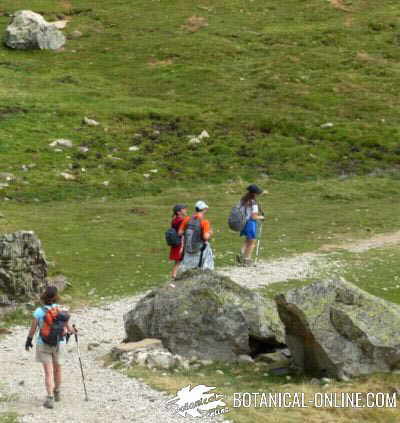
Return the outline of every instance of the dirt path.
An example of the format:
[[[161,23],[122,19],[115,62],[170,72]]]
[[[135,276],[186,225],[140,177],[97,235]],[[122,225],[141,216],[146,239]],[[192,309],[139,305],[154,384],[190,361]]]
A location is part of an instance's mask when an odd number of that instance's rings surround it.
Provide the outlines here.
[[[379,235],[363,240],[351,241],[341,244],[332,245],[334,244],[323,245],[320,249],[321,253],[305,253],[291,257],[259,262],[257,266],[248,268],[238,267],[223,268],[220,272],[230,277],[236,282],[253,289],[258,288],[273,283],[282,282],[295,279],[303,279],[315,277],[323,272],[339,270],[341,266],[340,262],[335,259],[333,255],[328,253],[342,249],[350,252],[359,253],[375,248],[380,248],[400,244],[400,231],[394,233]]]
[[[123,373],[102,366],[101,357],[110,351],[112,345],[118,344],[124,338],[123,315],[133,307],[142,296],[137,296],[120,300],[104,306],[87,308],[74,312],[73,319],[80,329],[81,354],[85,370],[90,401],[85,403],[75,343],[72,339],[66,349],[66,362],[64,368],[63,403],[57,404],[55,410],[47,410],[42,405],[45,393],[43,387],[41,366],[34,362],[34,352],[25,352],[23,347],[27,333],[27,328],[17,327],[12,329],[12,334],[0,339],[0,391],[16,398],[10,402],[0,402],[0,411],[16,411],[21,416],[21,422],[31,422],[54,423],[66,421],[70,423],[97,423],[110,422],[117,423],[130,421],[152,423],[169,423],[182,422],[182,418],[170,415],[163,405],[169,396],[154,390],[138,380],[126,377]],[[245,268],[235,267],[220,269],[220,272],[229,276],[238,283],[250,288],[254,288],[291,279],[302,279],[317,275],[323,270],[338,270],[340,264],[329,251],[343,248],[349,251],[360,252],[373,248],[378,248],[400,243],[400,231],[392,234],[382,235],[365,240],[350,242],[342,245],[324,246],[319,253],[307,253],[287,258],[260,262],[256,268]],[[92,343],[99,344],[89,351],[87,346]],[[185,421],[199,421],[199,419],[184,418]]]
[[[12,329],[12,334],[0,340],[0,371],[1,391],[5,394],[15,396],[16,400],[9,402],[0,402],[0,411],[16,411],[21,417],[20,422],[62,423],[60,422],[77,423],[139,422],[146,423],[182,423],[182,419],[167,411],[164,404],[169,397],[165,394],[154,390],[139,380],[129,378],[120,372],[102,366],[101,357],[108,353],[113,345],[120,343],[124,336],[123,323],[123,314],[132,308],[141,296],[122,299],[106,306],[87,308],[73,313],[73,320],[80,329],[80,349],[87,383],[89,402],[85,402],[75,342],[72,338],[66,348],[63,381],[63,403],[57,403],[53,410],[46,409],[42,406],[45,396],[41,365],[34,362],[34,351],[27,352],[23,349],[28,329],[19,327]],[[210,419],[191,419],[187,416],[184,421],[210,421]],[[88,351],[89,343],[98,343],[98,346]]]

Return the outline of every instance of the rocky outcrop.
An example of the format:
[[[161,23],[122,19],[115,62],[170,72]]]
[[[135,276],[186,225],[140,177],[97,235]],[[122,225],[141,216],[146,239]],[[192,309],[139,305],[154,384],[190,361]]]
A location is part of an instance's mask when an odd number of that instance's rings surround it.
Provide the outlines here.
[[[320,282],[316,282],[304,287],[294,289],[275,297],[279,314],[285,326],[286,336],[286,343],[292,354],[296,368],[316,377],[334,377],[339,379],[376,372],[387,372],[400,368],[400,307],[363,291],[350,283],[340,280],[331,280]]]
[[[263,298],[246,288],[239,286],[230,279],[212,271],[201,271],[196,270],[186,272],[177,280],[153,291],[143,298],[136,307],[124,316],[127,343],[139,341],[145,338],[154,338],[161,339],[165,347],[173,353],[188,357],[196,356],[203,359],[228,360],[232,361],[242,354],[252,354],[258,343],[266,343],[272,347],[283,341],[283,329],[274,302]]]
[[[57,27],[57,26],[47,22],[41,15],[28,10],[23,10],[15,13],[11,22],[6,29],[5,40],[5,44],[10,48],[23,50],[40,49],[45,49],[56,50],[62,47],[65,43],[66,39],[62,32]]]
[[[0,236],[0,305],[9,306],[13,303],[27,301],[37,296],[47,285],[47,264],[44,253],[42,250],[40,241],[33,232],[27,231],[22,231],[14,233]]]

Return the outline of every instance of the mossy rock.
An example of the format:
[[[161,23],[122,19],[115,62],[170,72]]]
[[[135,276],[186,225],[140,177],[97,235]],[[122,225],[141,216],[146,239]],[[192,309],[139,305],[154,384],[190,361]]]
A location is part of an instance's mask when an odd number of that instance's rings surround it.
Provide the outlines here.
[[[400,368],[400,306],[374,296],[343,280],[328,280],[315,283],[275,296],[280,316],[285,326],[287,344],[292,353],[295,365],[305,372],[317,377],[334,377],[339,379],[378,372],[389,372]]]
[[[127,341],[134,342],[149,337],[161,339],[164,345],[172,352],[187,357],[196,356],[203,359],[224,360],[235,360],[238,355],[252,353],[250,339],[273,344],[277,344],[283,342],[283,329],[274,302],[263,298],[257,294],[237,284],[230,279],[210,270],[190,270],[175,281],[153,291],[141,300],[134,309],[124,316]]]

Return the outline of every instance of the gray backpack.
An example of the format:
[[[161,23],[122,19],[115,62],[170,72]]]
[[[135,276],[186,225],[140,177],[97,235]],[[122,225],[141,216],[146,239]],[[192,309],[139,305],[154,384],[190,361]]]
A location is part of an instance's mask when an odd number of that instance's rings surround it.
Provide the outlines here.
[[[235,231],[236,232],[241,232],[245,226],[246,222],[246,211],[244,206],[240,203],[233,207],[232,208],[232,209],[228,219],[228,224],[231,230]]]
[[[200,252],[204,245],[204,242],[202,238],[201,220],[191,217],[187,225],[184,236],[185,238],[185,251],[191,254],[195,254]]]

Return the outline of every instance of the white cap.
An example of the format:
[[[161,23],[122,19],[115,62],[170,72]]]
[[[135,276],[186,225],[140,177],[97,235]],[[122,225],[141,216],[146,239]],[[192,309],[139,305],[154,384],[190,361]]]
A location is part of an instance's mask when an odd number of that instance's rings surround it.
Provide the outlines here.
[[[207,208],[209,208],[207,204],[203,201],[199,200],[201,201],[199,201],[195,204],[195,208],[199,210],[209,209]]]

